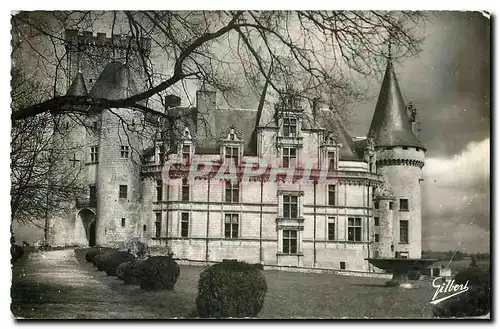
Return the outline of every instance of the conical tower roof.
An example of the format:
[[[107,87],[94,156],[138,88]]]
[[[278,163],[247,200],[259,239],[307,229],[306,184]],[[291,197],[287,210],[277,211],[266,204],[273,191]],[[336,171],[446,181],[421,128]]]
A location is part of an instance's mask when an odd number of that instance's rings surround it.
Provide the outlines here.
[[[389,58],[375,110],[373,118],[370,126],[369,135],[373,137],[376,147],[409,146],[423,148],[422,144],[415,135],[412,130],[410,122],[392,63],[391,59]]]
[[[66,95],[71,96],[87,96],[88,94],[86,86],[84,81],[83,74],[79,71],[73,80],[66,94]]]
[[[124,99],[129,97],[138,92],[134,79],[129,68],[125,65],[117,61],[112,61],[106,65],[90,92],[90,95],[97,98],[103,98],[111,100]]]

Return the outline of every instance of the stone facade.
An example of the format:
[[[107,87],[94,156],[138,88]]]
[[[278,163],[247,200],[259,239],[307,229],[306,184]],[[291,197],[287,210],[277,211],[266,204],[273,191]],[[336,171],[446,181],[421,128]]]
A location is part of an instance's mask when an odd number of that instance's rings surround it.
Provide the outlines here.
[[[95,134],[85,129],[67,140],[81,146],[78,155],[83,157],[82,181],[89,186],[88,195],[68,204],[68,213],[62,217],[52,219],[51,244],[122,246],[131,238],[138,238],[149,246],[152,254],[164,254],[170,248],[178,259],[188,262],[216,262],[225,259],[236,259],[269,266],[354,271],[373,271],[365,257],[404,257],[419,258],[421,253],[421,212],[420,181],[425,149],[412,146],[380,146],[371,137],[354,139],[347,134],[335,111],[313,109],[302,104],[299,97],[292,95],[272,107],[245,110],[216,108],[216,93],[202,90],[197,93],[197,106],[193,108],[172,107],[168,110],[189,113],[190,122],[175,125],[176,135],[167,130],[168,142],[157,136],[168,127],[159,121],[150,120],[139,112],[127,109],[101,110],[95,117]],[[228,182],[208,173],[193,180],[185,174],[192,163],[202,163],[215,169],[228,165],[227,159],[234,159],[237,171],[249,164],[275,161],[271,168],[306,175],[302,170],[312,165],[313,178],[298,181],[286,180],[280,175],[276,178],[262,171],[251,180],[245,179]],[[169,166],[172,161],[184,163],[188,157],[188,165],[181,169]],[[133,129],[122,124],[120,118],[135,124]],[[327,175],[329,182],[322,181],[319,175]],[[96,85],[107,79],[101,74]],[[208,127],[210,134],[202,130],[201,126]],[[73,69],[82,65],[71,63]]]

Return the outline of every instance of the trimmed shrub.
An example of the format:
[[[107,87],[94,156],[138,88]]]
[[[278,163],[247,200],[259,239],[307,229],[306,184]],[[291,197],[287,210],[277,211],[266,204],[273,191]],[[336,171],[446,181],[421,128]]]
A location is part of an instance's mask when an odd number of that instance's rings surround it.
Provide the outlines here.
[[[408,279],[411,280],[415,280],[413,281],[419,280],[420,276],[420,271],[418,270],[410,270],[408,273]]]
[[[98,271],[104,271],[104,262],[107,255],[108,252],[102,252],[97,254],[94,258],[93,263],[95,267],[96,267]]]
[[[105,258],[105,256],[109,253],[117,251],[116,249],[106,248],[102,248],[104,249],[100,249],[94,257],[93,256],[92,262],[94,265],[99,271],[103,271],[103,262]]]
[[[121,264],[135,259],[135,256],[127,251],[115,251],[106,253],[102,263],[102,267],[108,276],[116,276],[116,271],[117,267]]]
[[[99,250],[98,248],[90,248],[85,254],[85,258],[86,262],[92,263],[93,262],[93,258],[98,254]]]
[[[125,262],[119,265],[116,270],[116,276],[121,280],[125,282],[125,284],[138,284],[140,283],[140,279],[138,267],[143,261],[144,260],[139,260],[135,259],[127,262]]]
[[[255,265],[237,261],[230,261],[216,264],[204,270],[200,275],[200,279],[198,285],[198,293],[196,301],[198,313],[200,317],[207,318],[234,317],[238,318],[247,317],[254,317],[259,313],[263,306],[265,295],[267,291],[267,284],[264,276],[259,269]]]
[[[171,255],[167,256],[158,256],[150,257],[139,264],[138,269],[140,280],[140,285],[141,289],[152,291],[153,290],[173,290],[175,284],[180,274],[180,268]]]
[[[464,284],[469,280],[469,285],[474,286],[479,286],[484,289],[489,289],[490,285],[490,271],[489,267],[471,266],[457,273],[454,278],[456,283]]]
[[[23,256],[24,252],[24,248],[15,244],[12,244],[11,247],[11,263],[12,265],[19,259]]]
[[[252,265],[257,269],[262,271],[263,269],[264,271],[263,265],[260,263],[256,263]]]
[[[457,274],[454,279],[456,284],[464,284],[469,281],[468,286],[469,290],[457,296],[440,303],[433,308],[433,313],[435,317],[460,317],[479,316],[488,314],[491,308],[490,299],[490,269],[473,266],[465,269]]]
[[[140,258],[146,256],[148,251],[148,248],[146,244],[142,242],[139,238],[135,237],[133,237],[126,242],[125,248],[131,253]]]
[[[93,261],[96,255],[102,252],[109,251],[113,251],[117,250],[112,248],[108,248],[94,247],[96,248],[91,248],[86,252],[85,256],[85,260],[88,262],[93,263]]]

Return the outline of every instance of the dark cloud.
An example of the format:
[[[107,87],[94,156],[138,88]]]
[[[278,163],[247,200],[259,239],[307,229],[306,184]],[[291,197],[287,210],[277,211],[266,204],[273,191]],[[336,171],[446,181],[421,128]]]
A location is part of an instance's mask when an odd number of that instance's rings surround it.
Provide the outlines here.
[[[421,47],[422,51],[416,58],[410,58],[394,65],[405,101],[412,100],[418,111],[421,131],[420,138],[428,150],[427,156],[441,156],[457,154],[471,141],[480,141],[490,136],[490,24],[489,20],[477,12],[428,12],[429,21],[422,28],[425,39]],[[380,86],[381,76],[373,82],[369,92],[373,98],[371,102],[355,106],[354,110],[356,117],[351,128],[355,135],[362,136],[366,134],[371,120]]]
[[[422,186],[422,214],[423,230],[422,234],[424,249],[431,249],[436,248],[450,250],[460,246],[464,250],[485,252],[489,249],[489,240],[484,240],[484,236],[489,235],[490,227],[490,138],[477,143],[472,141],[461,153],[450,157],[428,158],[423,169],[424,182]]]

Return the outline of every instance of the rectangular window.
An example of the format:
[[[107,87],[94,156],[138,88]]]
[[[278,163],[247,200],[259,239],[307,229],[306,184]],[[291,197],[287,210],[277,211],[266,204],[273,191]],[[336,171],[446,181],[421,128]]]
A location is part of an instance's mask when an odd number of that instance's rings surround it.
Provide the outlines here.
[[[184,162],[188,162],[189,163],[191,159],[191,149],[190,145],[183,145],[182,151],[182,155]]]
[[[375,209],[379,209],[379,201],[374,201],[374,207]]]
[[[297,252],[297,230],[283,230],[283,247],[282,249],[284,254],[296,254]]]
[[[225,201],[235,203],[239,202],[239,183],[234,184],[233,185],[231,181],[226,181],[225,186]]]
[[[400,243],[408,243],[408,221],[406,220],[401,220],[400,223]]]
[[[181,237],[188,237],[189,233],[189,213],[182,213],[181,216]]]
[[[391,200],[389,203],[389,210],[393,210],[393,203]]]
[[[125,220],[125,218],[121,218],[121,226],[124,227],[125,227],[126,218]]]
[[[333,206],[335,205],[336,193],[336,189],[335,185],[328,185],[328,205]]]
[[[184,201],[189,201],[190,197],[190,186],[187,178],[183,178],[182,181],[181,196],[181,200]]]
[[[162,213],[158,212],[156,213],[155,214],[155,235],[158,239],[161,235],[162,225]]]
[[[328,240],[330,241],[334,241],[335,239],[335,226],[334,217],[333,219],[329,219],[331,220],[328,224]]]
[[[239,234],[238,235],[239,229],[239,219],[238,214],[225,214],[225,227],[224,225],[225,231],[225,238],[231,238],[235,239],[238,238]]]
[[[93,163],[98,162],[98,147],[96,146],[92,147],[90,147],[90,162]]]
[[[286,218],[291,219],[289,218],[294,219],[298,218],[298,198],[297,196],[289,195],[284,195],[283,198],[283,217]]]
[[[379,252],[380,251],[376,250],[374,252],[374,258],[378,258],[379,256]]]
[[[89,185],[89,198],[90,204],[95,204],[96,202],[96,186],[94,185]]]
[[[345,270],[346,268],[346,263],[344,262],[340,262],[340,269],[341,269]]]
[[[395,255],[395,258],[408,258],[408,252],[404,251],[397,251]]]
[[[296,119],[290,118],[284,118],[283,121],[283,136],[288,137],[294,137],[296,136],[297,128],[297,123]]]
[[[409,206],[408,199],[400,199],[400,211],[407,211],[409,210]]]
[[[293,168],[295,167],[296,157],[296,148],[285,148],[287,147],[283,148],[283,167],[286,168]]]
[[[162,180],[157,180],[156,183],[156,201],[159,202],[163,200],[163,184]]]
[[[165,151],[165,147],[162,145],[160,145],[158,149],[158,161],[161,165],[162,164],[164,163]]]
[[[379,222],[379,217],[374,217],[374,224],[375,226],[379,226],[380,225]]]
[[[380,240],[379,234],[375,234],[374,237],[375,242],[379,242]]]
[[[238,164],[239,162],[239,148],[237,147],[231,147],[227,146],[229,147],[225,147],[225,159],[233,159],[235,164]]]
[[[129,146],[121,146],[120,152],[121,158],[128,159],[129,157]]]
[[[119,198],[122,199],[126,199],[127,197],[127,185],[119,185]]]
[[[361,218],[348,218],[348,241],[361,241],[362,231],[361,222]]]
[[[93,121],[91,131],[95,134],[97,134],[99,125],[98,121]]]
[[[332,171],[335,170],[335,152],[328,152],[328,171]]]

